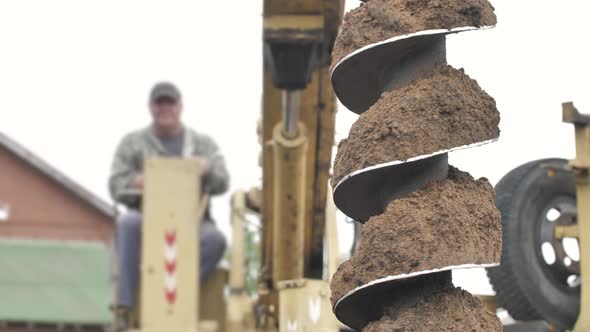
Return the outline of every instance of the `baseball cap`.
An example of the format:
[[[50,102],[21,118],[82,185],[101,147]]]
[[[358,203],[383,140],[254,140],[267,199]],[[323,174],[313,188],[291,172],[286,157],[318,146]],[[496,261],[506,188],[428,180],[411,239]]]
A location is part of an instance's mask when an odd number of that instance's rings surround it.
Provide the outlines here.
[[[181,94],[179,90],[173,83],[167,82],[159,82],[154,85],[151,90],[150,95],[150,99],[149,97],[150,103],[154,102],[159,99],[165,97],[173,99],[177,101],[181,99]]]

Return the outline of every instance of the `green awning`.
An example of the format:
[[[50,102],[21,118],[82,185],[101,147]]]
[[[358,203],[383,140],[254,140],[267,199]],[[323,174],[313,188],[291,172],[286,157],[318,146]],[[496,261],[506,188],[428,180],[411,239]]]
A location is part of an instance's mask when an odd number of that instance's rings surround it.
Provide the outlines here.
[[[0,244],[0,321],[17,322],[91,324],[108,324],[112,319],[108,308],[111,297],[109,251],[104,245],[91,243],[26,240],[11,240],[1,239]]]

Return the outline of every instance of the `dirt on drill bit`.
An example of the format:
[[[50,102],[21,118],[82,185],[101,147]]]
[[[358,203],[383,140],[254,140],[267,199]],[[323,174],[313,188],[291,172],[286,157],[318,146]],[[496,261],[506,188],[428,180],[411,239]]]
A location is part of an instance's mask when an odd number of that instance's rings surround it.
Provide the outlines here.
[[[465,264],[487,264],[500,262],[502,236],[500,214],[495,205],[495,195],[492,187],[486,178],[475,180],[468,174],[450,166],[448,179],[432,182],[422,189],[390,203],[383,214],[371,217],[362,229],[357,249],[350,260],[340,265],[331,282],[332,300],[334,305],[343,295],[360,286],[384,277]]]
[[[389,307],[394,299],[403,303],[412,301],[435,293],[454,288],[452,281],[452,271],[444,271],[415,277],[397,280],[393,283],[373,285],[356,292],[335,308],[345,323],[358,324],[353,328],[362,329],[361,322],[367,323],[371,321],[378,320],[385,314],[385,308]],[[357,318],[361,321],[346,321],[348,318],[345,313],[349,313],[352,306],[357,307],[359,315]]]
[[[456,288],[447,290],[419,298],[409,299],[405,298],[395,299],[391,305],[385,309],[385,315],[378,321],[371,322],[364,328],[362,332],[429,332],[433,331],[450,332],[462,331],[479,332],[499,332],[503,330],[500,320],[485,308],[479,300],[466,291]]]
[[[486,0],[368,0],[359,7],[346,14],[332,54],[332,67],[342,60],[345,56],[359,48],[397,36],[425,30],[438,29],[448,29],[471,26],[475,27],[490,26],[497,24],[493,6]]]
[[[373,165],[420,156],[452,148],[497,138],[499,134],[499,126],[500,117],[494,99],[481,89],[477,82],[466,75],[463,71],[446,66],[430,76],[419,78],[407,86],[384,93],[379,100],[360,116],[351,128],[348,137],[340,142],[334,165],[333,188],[337,185],[343,177],[357,170]]]

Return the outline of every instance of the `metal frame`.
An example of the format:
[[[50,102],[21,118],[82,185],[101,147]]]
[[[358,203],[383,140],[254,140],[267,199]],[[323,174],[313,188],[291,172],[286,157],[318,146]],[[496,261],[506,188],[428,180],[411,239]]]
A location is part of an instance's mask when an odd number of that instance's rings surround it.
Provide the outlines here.
[[[140,332],[173,331],[193,332],[198,330],[199,294],[199,244],[195,239],[199,238],[199,221],[204,209],[200,192],[201,184],[199,164],[196,160],[186,159],[150,159],[145,161],[145,186],[143,196],[142,256],[141,272],[140,311]],[[205,194],[205,205],[208,200]]]
[[[562,105],[563,109],[563,122],[574,124],[575,129],[576,149],[576,159],[570,161],[570,166],[576,178],[577,208],[577,226],[564,226],[556,227],[555,232],[556,237],[577,237],[580,249],[580,266],[581,288],[580,313],[574,328],[573,332],[585,332],[590,331],[590,260],[590,227],[590,116],[581,114],[574,106],[572,102],[567,102]]]

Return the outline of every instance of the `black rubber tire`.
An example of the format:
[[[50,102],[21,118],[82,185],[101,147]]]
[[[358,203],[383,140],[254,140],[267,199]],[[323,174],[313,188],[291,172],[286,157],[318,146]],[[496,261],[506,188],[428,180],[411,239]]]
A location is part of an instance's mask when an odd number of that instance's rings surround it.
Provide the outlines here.
[[[575,324],[579,310],[579,288],[566,290],[563,286],[556,284],[542,269],[540,259],[540,248],[536,248],[533,227],[540,219],[544,209],[554,197],[567,197],[575,200],[575,178],[570,172],[558,171],[554,176],[549,176],[547,170],[541,166],[547,164],[562,167],[568,162],[562,159],[542,159],[525,164],[506,174],[496,186],[496,205],[502,214],[503,244],[501,266],[487,269],[488,276],[495,291],[498,305],[507,310],[514,319],[523,321],[538,320],[545,320],[561,329],[569,329]]]

